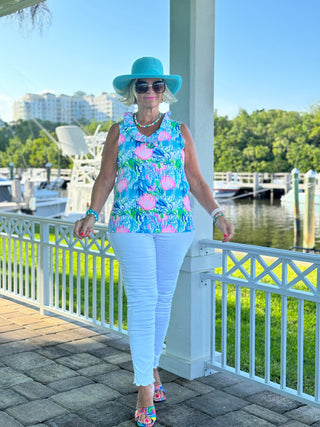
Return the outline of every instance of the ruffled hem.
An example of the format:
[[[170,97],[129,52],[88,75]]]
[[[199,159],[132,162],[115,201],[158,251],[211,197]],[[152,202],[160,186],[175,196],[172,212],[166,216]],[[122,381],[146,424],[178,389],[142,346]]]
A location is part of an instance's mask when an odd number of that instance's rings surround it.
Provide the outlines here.
[[[125,113],[123,119],[123,125],[126,133],[131,137],[137,141],[144,142],[156,142],[160,133],[167,130],[170,131],[170,121],[169,119],[172,112],[168,111],[165,114],[159,129],[149,136],[144,135],[140,133],[133,119],[133,113],[129,112]]]
[[[139,379],[137,376],[134,376],[134,380],[133,383],[134,384],[137,386],[145,386],[152,385],[155,381],[155,377],[154,379],[153,373],[151,377],[143,378],[142,379],[139,375]]]

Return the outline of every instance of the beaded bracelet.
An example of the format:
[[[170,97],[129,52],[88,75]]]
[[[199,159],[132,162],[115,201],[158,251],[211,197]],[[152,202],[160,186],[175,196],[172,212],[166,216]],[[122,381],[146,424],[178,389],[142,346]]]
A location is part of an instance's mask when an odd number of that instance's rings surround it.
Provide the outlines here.
[[[99,217],[98,213],[94,210],[92,209],[88,209],[86,213],[86,216],[91,215],[93,215],[94,216],[96,221],[98,221]]]
[[[210,216],[213,218],[219,213],[222,213],[222,209],[219,207],[215,209],[211,212]]]
[[[224,216],[223,212],[220,212],[216,214],[213,218],[214,222],[216,222],[219,216]]]

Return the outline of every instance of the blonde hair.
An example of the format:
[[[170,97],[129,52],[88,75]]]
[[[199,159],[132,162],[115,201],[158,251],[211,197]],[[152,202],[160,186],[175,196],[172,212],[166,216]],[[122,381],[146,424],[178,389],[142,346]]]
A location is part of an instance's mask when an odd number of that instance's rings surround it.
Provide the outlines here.
[[[139,79],[133,79],[128,86],[124,89],[122,97],[120,100],[123,104],[130,106],[136,104],[136,100],[137,94],[135,89],[135,85],[138,80],[141,80]],[[170,104],[176,102],[177,102],[177,100],[173,94],[171,93],[166,84],[166,88],[163,94],[162,102]]]

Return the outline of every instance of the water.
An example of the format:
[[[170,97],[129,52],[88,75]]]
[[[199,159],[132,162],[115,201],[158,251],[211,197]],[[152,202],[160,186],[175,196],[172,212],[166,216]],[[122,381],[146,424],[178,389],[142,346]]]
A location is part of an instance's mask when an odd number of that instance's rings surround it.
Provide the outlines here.
[[[285,206],[281,205],[279,200],[274,200],[273,204],[267,199],[239,199],[234,201],[230,200],[219,200],[219,203],[228,219],[232,221],[235,227],[235,235],[232,241],[234,242],[283,249],[288,249],[294,245],[294,230],[293,205]],[[320,207],[316,204],[315,225],[315,247],[320,250],[320,216],[318,210]],[[299,246],[303,244],[302,236],[303,232],[303,213],[304,207],[301,205],[301,240]],[[215,238],[218,239],[221,234],[216,233]]]

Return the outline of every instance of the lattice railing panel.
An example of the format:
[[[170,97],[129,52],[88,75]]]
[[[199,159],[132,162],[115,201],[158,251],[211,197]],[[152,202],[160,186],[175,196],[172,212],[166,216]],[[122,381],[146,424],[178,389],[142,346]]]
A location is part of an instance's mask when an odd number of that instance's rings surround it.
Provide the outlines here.
[[[117,260],[107,239],[106,227],[97,225],[91,238],[77,239],[73,232],[74,225],[63,221],[39,218],[25,215],[8,214],[0,214],[0,250],[1,254],[0,269],[0,293],[20,298],[39,306],[43,310],[61,312],[72,317],[77,317],[83,320],[110,328],[126,334],[126,302],[122,286],[122,279]]]
[[[225,370],[234,374],[263,384],[268,388],[320,407],[320,259],[318,255],[300,253],[261,247],[204,240],[200,242],[201,254],[209,253],[214,249],[222,254],[222,267],[200,275],[203,281],[211,280],[212,288],[212,337],[211,360],[207,362],[207,368]]]

